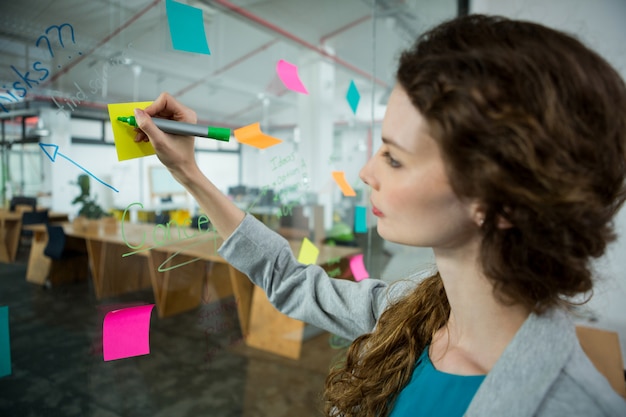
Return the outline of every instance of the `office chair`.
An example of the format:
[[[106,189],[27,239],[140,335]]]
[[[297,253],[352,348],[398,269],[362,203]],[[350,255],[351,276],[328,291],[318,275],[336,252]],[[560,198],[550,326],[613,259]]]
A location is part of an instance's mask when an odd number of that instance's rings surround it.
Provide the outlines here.
[[[35,211],[24,211],[22,214],[22,225],[41,224],[48,224],[48,215],[49,213],[47,208],[43,210]],[[29,234],[32,235],[32,233]]]
[[[20,232],[20,240],[18,244],[18,255],[22,249],[22,251],[30,248],[32,243],[33,233],[32,231],[24,229],[24,226],[38,224],[48,224],[48,211],[46,208],[45,210],[35,211],[22,211],[22,228]]]
[[[68,247],[67,238],[62,226],[47,224],[48,241],[43,253],[52,260],[50,267],[48,278],[46,282],[46,287],[66,282],[76,281],[86,279],[89,273],[88,260],[85,247],[77,248]]]
[[[156,214],[154,222],[155,224],[166,225],[170,220],[170,216],[168,212],[164,212]]]
[[[47,225],[48,240],[47,244],[44,250],[44,255],[45,255],[53,259],[58,260],[62,258],[65,247],[66,241],[66,236],[62,226],[51,225]]]
[[[17,206],[28,206],[32,207],[31,211],[36,211],[37,201],[37,197],[17,196],[13,196],[10,202],[10,211],[15,213]]]
[[[48,224],[48,211],[46,208],[45,210],[35,211],[24,211],[22,214],[22,226],[28,225],[39,224]],[[33,235],[32,231],[28,230],[21,230],[21,237],[32,237]]]
[[[203,231],[209,230],[211,226],[211,222],[203,222],[199,227],[199,222],[200,216],[198,215],[194,215],[191,220],[190,228],[197,230],[205,230]]]

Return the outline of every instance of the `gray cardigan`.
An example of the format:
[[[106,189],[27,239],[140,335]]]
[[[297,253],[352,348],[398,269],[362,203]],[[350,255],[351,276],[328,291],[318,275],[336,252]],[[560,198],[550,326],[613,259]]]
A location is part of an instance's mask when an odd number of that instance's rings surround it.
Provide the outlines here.
[[[626,401],[616,393],[588,359],[579,344],[573,323],[564,311],[554,310],[542,315],[531,314],[482,383],[467,411],[465,416],[504,416],[511,417],[540,416],[613,416],[626,417]],[[388,286],[384,281],[369,279],[359,282],[329,278],[323,269],[314,265],[303,265],[297,262],[286,240],[270,230],[252,216],[248,214],[236,230],[220,247],[219,254],[264,290],[272,304],[282,313],[349,339],[353,339],[374,329],[378,319],[390,301],[402,296],[414,283]]]

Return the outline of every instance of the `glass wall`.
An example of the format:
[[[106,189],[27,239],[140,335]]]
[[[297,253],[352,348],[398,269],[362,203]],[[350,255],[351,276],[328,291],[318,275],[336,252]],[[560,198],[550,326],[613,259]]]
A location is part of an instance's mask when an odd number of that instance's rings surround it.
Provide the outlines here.
[[[198,123],[229,128],[234,132],[228,143],[196,138],[196,158],[203,172],[235,203],[299,246],[305,237],[320,250],[329,276],[341,279],[381,278],[392,281],[430,262],[429,250],[416,251],[385,242],[378,236],[369,201],[369,188],[359,180],[359,170],[380,146],[381,127],[399,53],[428,28],[457,14],[457,0],[191,0],[178,2],[155,0],[25,0],[1,5],[0,117],[6,122],[2,144],[3,206],[13,194],[41,195],[40,205],[76,216],[76,176],[90,174],[91,187],[107,210],[128,211],[132,222],[152,222],[147,240],[166,240],[174,231],[137,211],[158,211],[167,198],[152,181],[160,163],[154,155],[118,161],[120,143],[114,144],[108,104],[152,101],[165,91],[198,113]],[[127,416],[181,415],[260,416],[313,415],[320,407],[319,394],[331,360],[341,355],[345,340],[309,327],[287,323],[284,331],[274,334],[263,325],[284,323],[261,305],[262,296],[251,289],[233,287],[233,278],[220,262],[192,254],[184,260],[190,269],[172,268],[167,275],[167,259],[147,250],[128,257],[129,248],[101,261],[94,253],[105,253],[106,245],[88,246],[89,272],[86,280],[46,287],[20,279],[20,285],[0,289],[0,306],[9,306],[12,371],[0,379],[0,409],[36,415]],[[103,324],[108,312],[156,303],[150,319],[150,353],[113,361],[103,358]],[[201,294],[200,306],[178,309],[158,290],[165,285],[178,286],[178,292]],[[13,115],[29,110],[35,119],[28,126],[49,129],[49,133],[35,132],[32,143],[14,144],[21,119]],[[184,225],[202,229],[202,211],[188,194],[173,202],[194,218]],[[113,291],[103,282],[109,269],[133,283]],[[347,259],[362,253],[364,277],[356,276]],[[62,158],[51,160],[38,144],[51,145]],[[257,327],[268,334],[252,337]],[[246,139],[243,128],[257,132]],[[7,274],[19,273],[5,265]]]

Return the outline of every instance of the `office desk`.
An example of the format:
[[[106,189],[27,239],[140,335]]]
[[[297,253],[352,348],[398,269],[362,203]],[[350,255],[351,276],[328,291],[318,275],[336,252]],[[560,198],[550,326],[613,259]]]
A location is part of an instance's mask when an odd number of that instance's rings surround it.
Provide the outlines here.
[[[21,213],[15,212],[11,212],[7,210],[0,210],[0,262],[10,263],[15,261],[18,247],[21,229],[21,223],[22,217]]]
[[[299,357],[305,323],[287,317],[280,313],[270,304],[262,290],[252,284],[248,278],[225,261],[217,252],[223,240],[213,231],[205,231],[195,237],[187,238],[185,234],[199,233],[186,227],[180,234],[173,228],[168,239],[164,239],[164,228],[153,225],[124,223],[124,231],[118,222],[117,229],[108,231],[101,227],[96,231],[79,230],[69,223],[64,223],[66,236],[85,239],[97,299],[152,287],[159,317],[164,317],[197,308],[200,304],[205,280],[209,283],[227,276],[236,301],[241,330],[247,345],[291,358]],[[323,265],[341,258],[347,268],[347,257],[359,253],[361,249],[330,246],[321,246],[317,264]],[[294,254],[299,254],[301,241],[289,241]],[[31,252],[32,257],[43,256],[43,248],[37,245],[40,255]]]
[[[4,262],[9,263],[14,262],[17,254],[22,227],[22,212],[18,211],[12,212],[4,209],[0,209],[0,262]],[[67,221],[68,217],[67,213],[53,212],[49,212],[49,221]]]

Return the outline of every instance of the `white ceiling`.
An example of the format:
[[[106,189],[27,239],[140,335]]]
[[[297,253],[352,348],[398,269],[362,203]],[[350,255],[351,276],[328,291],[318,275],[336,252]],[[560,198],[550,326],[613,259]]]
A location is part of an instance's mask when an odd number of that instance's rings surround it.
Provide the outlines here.
[[[374,3],[364,0],[180,0],[203,10],[205,29],[212,55],[195,54],[173,50],[170,38],[164,0],[0,0],[0,104],[9,105],[1,97],[19,96],[25,92],[12,90],[13,84],[28,71],[31,79],[45,76],[42,67],[49,70],[49,75],[37,85],[33,82],[23,99],[49,101],[51,96],[59,100],[77,95],[77,84],[87,97],[77,110],[104,109],[106,103],[151,100],[162,91],[168,91],[196,110],[202,120],[229,126],[240,126],[258,121],[263,115],[262,98],[269,98],[269,125],[293,125],[297,118],[297,93],[286,90],[276,77],[275,64],[281,58],[299,65],[308,65],[320,58],[335,63],[336,120],[346,120],[353,116],[344,98],[350,80],[354,80],[363,97],[382,96],[393,83],[394,65],[398,52],[426,28],[456,14],[456,0],[379,0]],[[75,32],[75,44],[66,33],[64,48],[54,44],[52,58],[44,42],[36,43],[47,27],[70,23]],[[103,71],[107,71],[106,86],[102,87]],[[135,76],[132,68],[141,72]],[[362,117],[371,117],[370,111]]]

